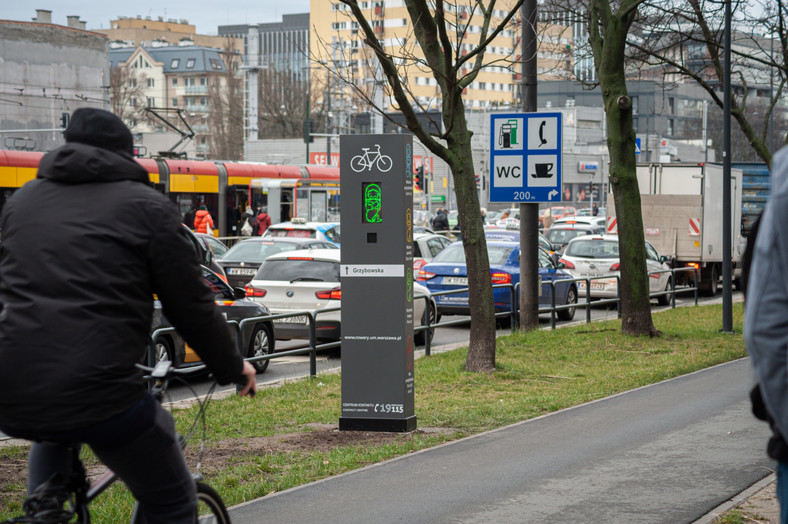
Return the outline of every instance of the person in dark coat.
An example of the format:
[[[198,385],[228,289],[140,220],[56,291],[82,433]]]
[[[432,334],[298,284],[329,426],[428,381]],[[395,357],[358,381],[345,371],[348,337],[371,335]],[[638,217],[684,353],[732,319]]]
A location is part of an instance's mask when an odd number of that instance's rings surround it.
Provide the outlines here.
[[[433,220],[432,224],[434,230],[439,231],[447,231],[451,228],[449,228],[448,218],[445,209],[440,208],[442,209],[438,209],[437,213]]]
[[[220,383],[243,383],[242,396],[256,388],[254,368],[240,357],[211,291],[202,282],[200,267],[182,228],[180,215],[170,200],[150,187],[147,172],[132,158],[133,135],[118,117],[104,110],[84,108],[75,111],[65,132],[66,144],[42,157],[36,179],[25,184],[7,202],[0,217],[4,240],[0,246],[0,430],[14,437],[34,440],[29,455],[29,493],[46,484],[36,495],[50,502],[62,494],[62,479],[53,473],[69,474],[71,463],[67,447],[59,442],[87,443],[102,461],[119,475],[140,503],[147,522],[193,522],[196,505],[195,486],[178,445],[171,416],[146,392],[141,371],[134,366],[145,354],[153,312],[153,297],[156,293],[169,320],[210,369]]]
[[[194,228],[194,224],[196,209],[195,205],[191,205],[188,211],[184,215],[183,219],[183,223],[188,227],[193,230]]]

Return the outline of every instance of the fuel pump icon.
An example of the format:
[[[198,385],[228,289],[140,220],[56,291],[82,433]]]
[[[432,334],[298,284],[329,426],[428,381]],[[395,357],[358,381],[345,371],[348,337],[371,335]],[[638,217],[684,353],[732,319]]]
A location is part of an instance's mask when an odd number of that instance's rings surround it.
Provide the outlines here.
[[[511,137],[513,130],[512,126],[507,123],[501,125],[499,133],[498,143],[502,148],[507,149],[511,148],[511,144],[512,142]]]
[[[510,149],[514,146],[518,145],[517,135],[518,123],[517,119],[511,119],[501,125],[499,129],[498,145],[503,149]]]

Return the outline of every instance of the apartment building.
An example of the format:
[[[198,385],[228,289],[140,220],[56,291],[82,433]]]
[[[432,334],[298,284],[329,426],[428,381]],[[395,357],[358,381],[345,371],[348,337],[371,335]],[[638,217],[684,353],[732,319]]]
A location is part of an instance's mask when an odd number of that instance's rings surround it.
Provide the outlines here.
[[[183,142],[183,148],[177,148],[175,152],[185,153],[190,156],[205,156],[209,153],[210,135],[210,118],[213,104],[217,103],[219,95],[232,80],[234,64],[239,60],[238,55],[221,52],[215,48],[192,46],[147,47],[140,45],[132,48],[114,48],[109,51],[110,63],[118,86],[113,86],[113,109],[129,126],[133,132],[152,145],[146,145],[149,154],[168,149],[167,145],[190,133],[194,133],[193,140]],[[157,135],[167,135],[167,143],[155,140]]]
[[[376,89],[381,87],[382,74],[375,68],[376,61],[362,41],[364,36],[358,24],[352,17],[347,6],[336,0],[311,0],[310,7],[311,20],[310,51],[317,61],[324,63],[373,97]],[[411,21],[403,0],[373,0],[358,2],[382,45],[395,59],[414,99],[426,110],[440,107],[441,95],[437,82],[428,68],[417,63],[424,56],[415,39]],[[484,61],[485,67],[462,95],[467,108],[480,108],[504,107],[515,103],[519,98],[518,92],[521,80],[521,31],[519,15],[515,15],[504,31],[487,46]],[[572,68],[571,58],[572,26],[540,23],[537,29],[538,48],[537,66],[540,79],[568,78]],[[479,43],[482,30],[483,17],[471,1],[446,5],[446,19],[457,28],[449,33],[453,48],[453,54],[458,57],[472,53]],[[508,14],[507,9],[497,9],[493,14],[492,24],[500,23]],[[385,111],[395,110],[396,104],[386,97],[379,102]],[[469,73],[473,62],[468,62],[467,67],[459,71],[461,75]]]

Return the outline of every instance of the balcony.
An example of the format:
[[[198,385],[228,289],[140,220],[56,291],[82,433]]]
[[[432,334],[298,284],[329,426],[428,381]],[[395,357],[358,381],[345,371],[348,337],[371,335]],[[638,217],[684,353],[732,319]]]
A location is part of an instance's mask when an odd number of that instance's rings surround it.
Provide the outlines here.
[[[208,86],[185,86],[185,95],[207,95],[209,90]]]

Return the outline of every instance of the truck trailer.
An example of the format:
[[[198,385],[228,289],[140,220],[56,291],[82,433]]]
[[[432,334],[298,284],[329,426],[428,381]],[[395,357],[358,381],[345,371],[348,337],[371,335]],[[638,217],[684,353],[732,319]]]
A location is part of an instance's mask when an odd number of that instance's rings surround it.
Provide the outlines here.
[[[641,195],[642,218],[646,240],[654,246],[660,254],[670,257],[672,267],[692,267],[699,270],[699,287],[706,295],[716,295],[722,271],[723,255],[723,166],[718,164],[650,163],[637,165],[638,182]],[[745,246],[742,234],[742,169],[731,169],[731,255],[734,282],[739,289],[741,282],[741,271],[740,260]],[[608,199],[607,214],[607,234],[617,233],[617,220],[614,200],[611,195]],[[677,285],[693,283],[693,273],[689,271],[676,272]]]

